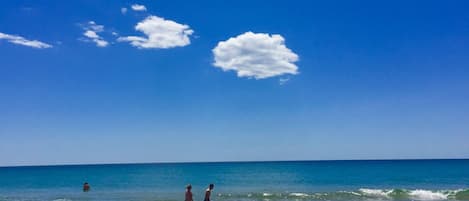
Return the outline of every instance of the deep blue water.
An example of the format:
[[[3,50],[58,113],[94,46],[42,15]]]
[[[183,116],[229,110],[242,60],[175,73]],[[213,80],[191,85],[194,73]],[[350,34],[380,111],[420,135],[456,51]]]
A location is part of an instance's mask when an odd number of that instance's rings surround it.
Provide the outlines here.
[[[21,200],[164,200],[172,201],[183,200],[185,184],[192,183],[196,201],[201,201],[204,190],[209,183],[215,183],[214,200],[233,201],[246,201],[257,200],[264,201],[287,200],[448,200],[469,200],[469,160],[384,160],[382,161],[309,161],[287,162],[246,162],[224,163],[183,163],[149,164],[93,165],[17,167],[0,167],[0,201]],[[82,184],[89,181],[92,189],[88,194],[81,192]]]

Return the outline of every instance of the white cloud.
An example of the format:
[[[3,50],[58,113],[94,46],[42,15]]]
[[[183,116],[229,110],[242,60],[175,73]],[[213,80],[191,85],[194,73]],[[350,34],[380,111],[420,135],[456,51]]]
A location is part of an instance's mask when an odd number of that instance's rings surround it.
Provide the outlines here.
[[[127,13],[128,9],[124,7],[122,8],[121,9],[121,13],[125,15]]]
[[[89,21],[88,24],[87,29],[92,30],[96,32],[100,32],[104,31],[104,26],[102,25],[98,25],[93,21]]]
[[[145,6],[144,5],[134,4],[131,6],[132,10],[137,11],[146,11],[147,10]]]
[[[299,60],[297,55],[284,45],[284,38],[280,35],[276,34],[268,35],[270,34],[247,32],[245,33],[231,38],[225,41],[220,41],[216,47],[211,51],[213,52],[215,61],[213,65],[220,68],[224,71],[228,71],[232,70],[237,72],[237,77],[246,77],[258,79],[262,79],[287,74],[298,75],[298,67],[293,63]]]
[[[104,47],[108,46],[109,43],[107,41],[100,39],[93,39],[93,40],[96,44],[98,47]]]
[[[99,38],[99,37],[95,31],[87,30],[83,35],[89,38],[96,39],[94,38]]]
[[[135,30],[142,32],[146,35],[146,37],[134,36],[119,37],[117,41],[124,42],[130,42],[134,46],[140,48],[167,48],[180,47],[185,46],[190,44],[189,36],[194,33],[193,32],[188,25],[182,24],[156,16],[149,16],[135,26]]]
[[[99,47],[105,47],[109,45],[109,43],[100,36],[98,34],[99,32],[103,32],[104,31],[104,27],[105,26],[96,24],[94,21],[89,21],[86,26],[82,26],[85,31],[83,34],[88,40],[82,40],[87,42],[89,41],[93,42]]]
[[[287,82],[291,79],[289,78],[280,78],[279,80],[279,84],[282,85],[286,84],[286,82]]]
[[[11,43],[21,45],[30,47],[35,48],[41,49],[45,48],[49,48],[53,47],[52,45],[36,40],[29,40],[17,35],[13,35],[2,33],[0,31],[0,40],[5,40]]]

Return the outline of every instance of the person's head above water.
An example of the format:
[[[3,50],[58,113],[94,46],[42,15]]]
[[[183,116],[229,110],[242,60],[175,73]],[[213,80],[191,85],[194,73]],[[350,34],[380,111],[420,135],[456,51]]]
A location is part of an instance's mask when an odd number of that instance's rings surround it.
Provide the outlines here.
[[[187,190],[191,190],[192,188],[191,184],[188,184],[186,187]]]
[[[210,191],[211,190],[214,188],[214,184],[210,184],[209,187]]]

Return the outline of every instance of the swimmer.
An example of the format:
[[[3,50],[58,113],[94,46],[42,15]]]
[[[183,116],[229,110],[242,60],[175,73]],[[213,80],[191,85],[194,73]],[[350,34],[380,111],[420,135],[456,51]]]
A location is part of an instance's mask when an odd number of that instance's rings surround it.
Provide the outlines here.
[[[210,184],[208,188],[207,188],[205,192],[205,196],[204,201],[210,201],[210,199],[211,193],[214,187],[214,184]]]

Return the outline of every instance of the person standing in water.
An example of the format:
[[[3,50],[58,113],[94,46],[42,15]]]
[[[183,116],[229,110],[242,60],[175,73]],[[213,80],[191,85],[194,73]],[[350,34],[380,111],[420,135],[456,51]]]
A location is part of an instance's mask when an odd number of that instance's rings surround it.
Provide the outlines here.
[[[210,201],[210,199],[211,193],[214,187],[214,184],[210,184],[208,188],[207,188],[205,192],[205,196],[204,201]]]
[[[192,187],[191,184],[189,184],[186,186],[185,201],[193,201],[193,196],[191,191]]]
[[[83,186],[83,192],[88,192],[90,189],[90,184],[89,186],[88,182],[85,182]]]

